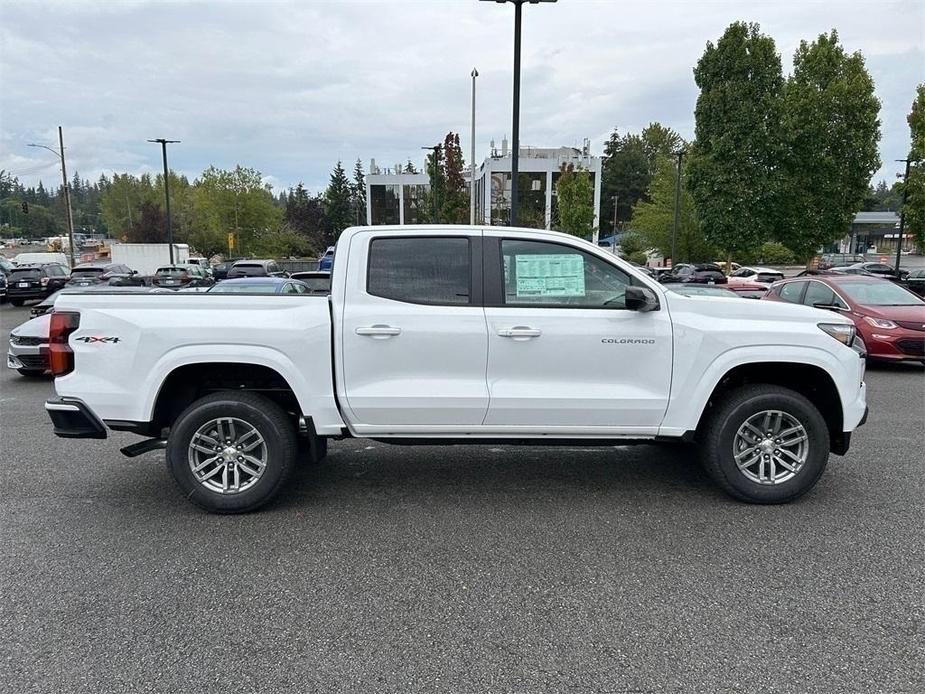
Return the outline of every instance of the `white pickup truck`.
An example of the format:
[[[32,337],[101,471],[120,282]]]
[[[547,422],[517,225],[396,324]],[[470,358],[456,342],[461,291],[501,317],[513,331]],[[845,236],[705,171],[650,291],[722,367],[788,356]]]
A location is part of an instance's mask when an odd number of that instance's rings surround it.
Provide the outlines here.
[[[105,438],[107,429],[134,432],[149,438],[122,450],[127,456],[165,447],[169,470],[190,501],[213,512],[244,512],[267,503],[285,483],[299,459],[321,460],[330,438],[363,437],[391,443],[614,445],[618,443],[664,441],[697,443],[707,470],[721,487],[738,499],[761,503],[786,503],[814,487],[831,453],[844,454],[852,431],[866,420],[864,366],[851,321],[833,312],[776,302],[677,294],[606,251],[582,240],[554,232],[494,227],[352,227],[341,234],[334,262],[331,295],[65,293],[58,298],[51,318],[50,359],[58,396],[45,404],[58,436]]]

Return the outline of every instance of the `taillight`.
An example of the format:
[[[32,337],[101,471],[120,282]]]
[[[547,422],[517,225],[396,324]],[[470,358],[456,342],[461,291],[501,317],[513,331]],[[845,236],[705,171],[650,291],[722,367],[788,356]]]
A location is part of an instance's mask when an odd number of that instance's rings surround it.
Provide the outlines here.
[[[74,367],[74,354],[68,342],[69,335],[79,328],[80,315],[76,312],[60,311],[52,311],[50,319],[49,344],[48,350],[49,368],[54,376],[62,376],[71,372]]]

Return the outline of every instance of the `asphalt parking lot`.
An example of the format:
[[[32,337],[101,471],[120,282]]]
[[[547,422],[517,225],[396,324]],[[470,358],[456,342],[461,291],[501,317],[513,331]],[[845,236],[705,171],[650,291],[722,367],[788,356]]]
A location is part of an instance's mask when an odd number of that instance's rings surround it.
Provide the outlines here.
[[[182,500],[158,452],[127,460],[117,450],[137,437],[115,433],[108,441],[67,441],[53,437],[41,403],[54,390],[51,380],[30,380],[4,368],[0,378],[0,684],[1,692],[761,692],[922,692],[925,682],[925,368],[883,366],[869,369],[870,418],[845,458],[834,457],[816,490],[788,507],[754,507],[734,502],[712,486],[686,449],[662,446],[605,449],[396,447],[364,441],[335,442],[322,466],[302,468],[288,494],[263,512],[239,517],[207,516]],[[0,306],[0,340],[5,351],[9,330],[26,318],[29,310]]]

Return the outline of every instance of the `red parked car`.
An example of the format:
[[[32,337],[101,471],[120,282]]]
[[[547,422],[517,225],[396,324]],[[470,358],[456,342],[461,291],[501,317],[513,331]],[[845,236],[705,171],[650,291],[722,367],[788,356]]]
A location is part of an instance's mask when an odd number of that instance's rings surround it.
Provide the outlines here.
[[[764,298],[765,300],[784,301],[833,310],[851,318],[866,346],[868,357],[894,361],[925,361],[925,302],[913,293],[889,280],[859,275],[827,274],[795,278],[775,283]]]

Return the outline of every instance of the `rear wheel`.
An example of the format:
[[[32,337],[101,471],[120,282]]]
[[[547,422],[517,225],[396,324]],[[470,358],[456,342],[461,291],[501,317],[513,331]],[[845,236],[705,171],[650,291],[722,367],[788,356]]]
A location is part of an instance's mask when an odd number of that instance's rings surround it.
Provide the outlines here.
[[[195,505],[214,513],[240,513],[255,510],[271,500],[291,475],[297,455],[298,445],[295,427],[289,416],[273,401],[254,393],[229,391],[212,394],[195,402],[180,415],[171,430],[166,453],[168,469],[185,495]]]
[[[37,369],[21,368],[17,370],[21,376],[34,378],[43,376],[45,373],[45,369]]]
[[[20,299],[10,299],[10,302],[13,306],[18,307],[22,306],[24,304],[24,300]]]
[[[792,390],[770,385],[753,385],[743,387],[728,394],[724,402],[713,412],[702,433],[702,453],[704,466],[713,479],[728,493],[737,499],[751,503],[774,504],[792,501],[810,490],[817,482],[827,464],[830,447],[828,427],[820,412],[806,397]]]

